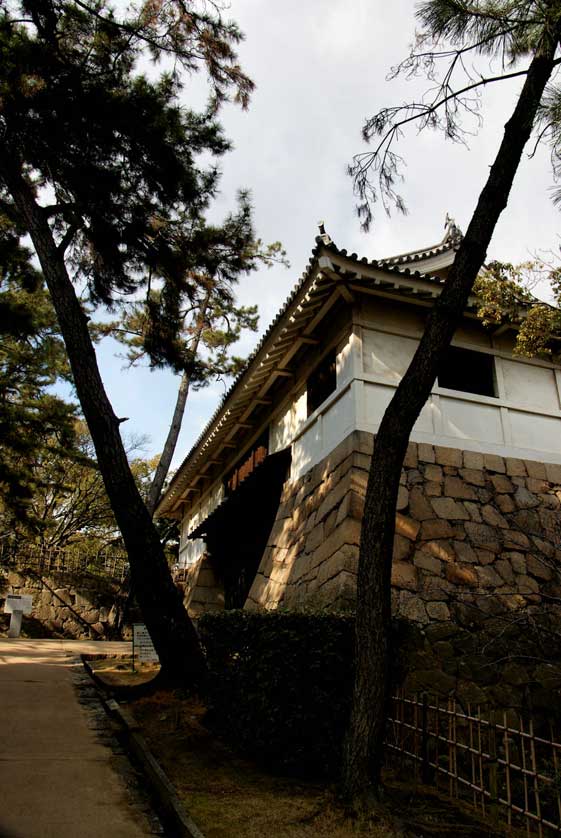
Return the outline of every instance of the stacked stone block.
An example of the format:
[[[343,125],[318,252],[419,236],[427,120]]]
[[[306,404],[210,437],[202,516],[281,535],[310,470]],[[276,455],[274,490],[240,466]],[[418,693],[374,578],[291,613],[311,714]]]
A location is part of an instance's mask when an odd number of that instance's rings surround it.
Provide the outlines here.
[[[246,608],[303,607],[326,606],[341,608],[352,606],[355,596],[359,546],[368,461],[367,449],[360,449],[364,442],[361,435],[353,433],[326,458],[295,483],[285,483],[277,516],[254,583],[249,593]]]
[[[197,617],[206,612],[224,609],[224,588],[206,554],[204,554],[197,562],[184,570],[182,580],[176,580],[176,584],[182,592],[185,606],[192,617]]]
[[[405,461],[398,500],[392,581],[394,613],[420,624],[449,621],[456,604],[476,606],[488,615],[519,609],[547,597],[561,597],[561,516],[561,466],[422,444],[410,443]],[[327,457],[296,482],[285,485],[277,517],[246,606],[250,608],[317,606],[336,608],[352,606],[355,596],[360,530],[373,436],[363,432],[354,432]]]

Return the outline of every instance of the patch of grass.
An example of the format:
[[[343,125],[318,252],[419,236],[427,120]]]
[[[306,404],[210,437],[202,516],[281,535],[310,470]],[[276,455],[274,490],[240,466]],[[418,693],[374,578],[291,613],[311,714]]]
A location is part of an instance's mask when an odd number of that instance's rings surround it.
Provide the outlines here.
[[[134,671],[132,665],[132,659],[131,655],[111,657],[95,658],[89,661],[91,667],[103,682],[110,687],[125,686],[135,686],[151,680],[155,677],[160,668],[159,664],[135,662]]]

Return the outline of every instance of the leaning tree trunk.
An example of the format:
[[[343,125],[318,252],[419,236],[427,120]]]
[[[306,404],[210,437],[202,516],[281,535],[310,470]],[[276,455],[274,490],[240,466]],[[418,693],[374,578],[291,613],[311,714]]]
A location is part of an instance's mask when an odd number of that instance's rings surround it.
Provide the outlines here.
[[[204,660],[195,630],[184,609],[181,597],[173,582],[159,538],[132,476],[119,431],[120,421],[115,415],[104,388],[84,314],[65,266],[63,255],[57,248],[44,212],[36,202],[32,190],[21,174],[21,167],[15,154],[9,157],[5,152],[0,155],[0,175],[9,190],[34,244],[56,312],[66,347],[79,400],[93,440],[100,469],[109,499],[125,544],[130,563],[132,582],[140,609],[161,661],[163,675],[190,684],[197,683],[204,669]]]
[[[190,376],[188,372],[184,371],[181,378],[172,420],[160,459],[157,466],[149,491],[146,503],[149,514],[153,516],[161,495],[163,486],[169,471],[181,428],[190,386]],[[191,358],[196,357],[203,330],[203,321],[207,310],[211,292],[208,292],[202,304],[199,314],[199,325],[188,347]]]
[[[391,614],[391,570],[397,496],[401,471],[411,431],[431,391],[442,359],[466,306],[499,216],[507,204],[509,193],[525,145],[530,136],[542,94],[554,67],[554,56],[560,32],[559,24],[554,34],[545,36],[530,65],[524,85],[513,113],[505,127],[503,139],[465,236],[459,248],[443,289],[428,318],[426,328],[415,355],[383,417],[376,437],[367,486],[361,538],[357,585],[356,634],[356,671],[350,724],[345,745],[342,783],[345,799],[357,811],[368,809],[378,796],[389,688],[389,653]]]
[[[146,506],[151,518],[158,504],[177,444],[189,391],[190,381],[189,375],[186,371],[182,373],[172,420],[160,458],[147,496]]]

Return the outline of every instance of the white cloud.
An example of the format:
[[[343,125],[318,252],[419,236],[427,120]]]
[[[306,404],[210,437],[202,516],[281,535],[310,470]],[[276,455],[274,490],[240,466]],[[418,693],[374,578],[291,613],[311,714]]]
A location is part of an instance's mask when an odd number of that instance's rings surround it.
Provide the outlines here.
[[[363,150],[360,134],[363,120],[384,105],[402,103],[423,87],[421,82],[385,81],[389,68],[404,57],[415,30],[414,3],[407,0],[383,3],[366,0],[287,0],[283,4],[238,0],[232,4],[228,15],[236,19],[248,38],[240,47],[241,64],[258,85],[248,112],[228,105],[221,118],[236,150],[223,159],[222,192],[216,212],[222,213],[232,206],[236,189],[247,186],[252,190],[257,231],[266,241],[282,239],[293,265],[290,272],[278,267],[242,282],[239,295],[244,302],[259,302],[262,330],[271,321],[307,265],[320,218],[338,245],[370,257],[380,257],[435,243],[443,236],[444,213],[448,211],[465,230],[502,136],[503,129],[521,80],[491,88],[484,99],[484,129],[470,141],[470,150],[445,142],[441,135],[411,133],[401,145],[407,164],[403,193],[410,213],[406,216],[377,214],[373,231],[368,235],[361,234],[355,212],[351,181],[344,172],[354,153]],[[541,150],[533,160],[524,159],[509,204],[498,226],[489,255],[511,261],[522,260],[538,248],[557,247],[558,215],[547,192],[551,182],[547,153]],[[135,430],[150,433],[155,451],[161,447],[173,405],[174,382],[171,375],[145,373],[135,385],[132,374],[113,373],[107,358],[103,360],[112,399],[123,403]],[[219,386],[193,396],[182,435],[179,461],[215,409],[222,391]],[[199,80],[185,91],[197,106],[204,100]]]

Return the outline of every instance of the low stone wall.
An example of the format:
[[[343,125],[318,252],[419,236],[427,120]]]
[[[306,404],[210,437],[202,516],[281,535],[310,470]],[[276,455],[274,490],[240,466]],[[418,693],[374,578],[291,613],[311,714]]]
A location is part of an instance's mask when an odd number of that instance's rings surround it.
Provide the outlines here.
[[[120,584],[112,579],[85,573],[51,573],[43,578],[31,572],[10,570],[5,573],[0,589],[0,612],[3,612],[3,600],[8,593],[29,594],[34,598],[32,615],[23,617],[23,627],[35,632],[42,630],[44,634],[55,637],[101,639],[114,639],[123,638],[130,635],[129,625],[122,625],[122,613],[126,599],[126,593]]]
[[[422,625],[457,620],[458,609],[475,608],[487,616],[514,611],[547,598],[561,598],[561,516],[561,466],[421,444],[410,443],[405,461],[397,506],[395,547],[392,580],[394,613]],[[354,432],[327,457],[296,482],[285,484],[277,517],[245,607],[252,608],[303,607],[351,608],[355,600],[358,550],[368,469],[374,438],[365,432]]]

